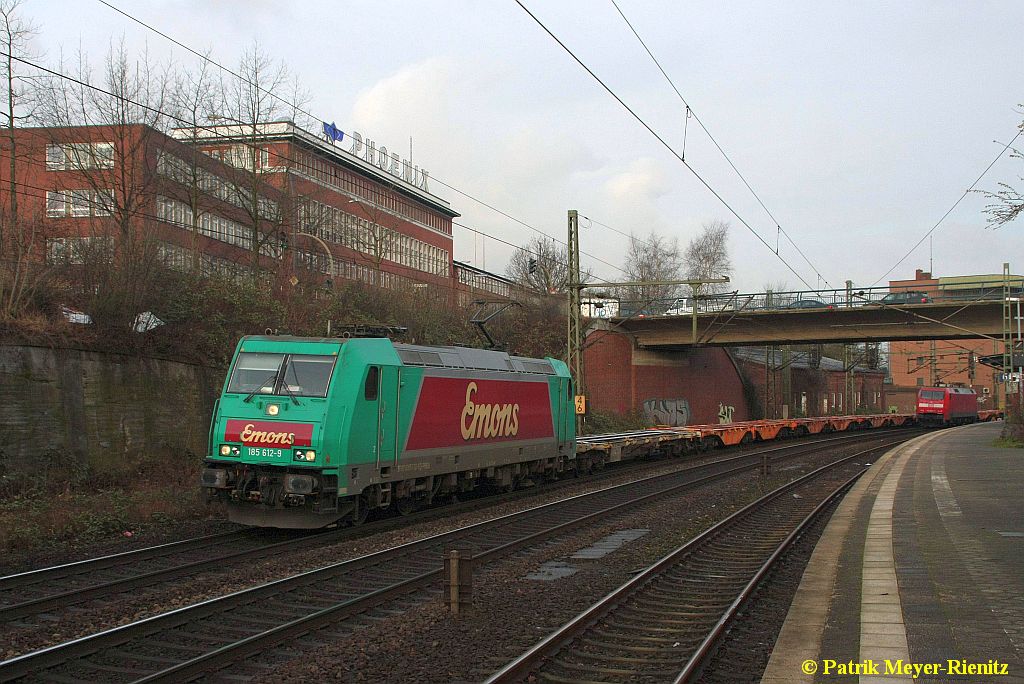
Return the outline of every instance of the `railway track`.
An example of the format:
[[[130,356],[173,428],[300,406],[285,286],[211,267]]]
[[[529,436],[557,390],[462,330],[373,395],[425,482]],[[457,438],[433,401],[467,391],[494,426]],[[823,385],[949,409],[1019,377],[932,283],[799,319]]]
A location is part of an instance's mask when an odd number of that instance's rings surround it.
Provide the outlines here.
[[[469,500],[441,508],[424,510],[403,519],[378,520],[361,527],[299,533],[292,531],[247,529],[206,536],[0,577],[0,622],[22,621],[41,614],[54,614],[75,605],[192,576],[205,571],[328,545],[385,531],[402,525],[471,511],[487,506],[533,496],[537,490],[526,490]],[[647,430],[579,438],[582,444],[615,442],[667,436],[664,431]],[[596,483],[621,473],[606,470],[589,476]],[[574,480],[564,480],[545,486],[544,492],[571,485]],[[815,438],[801,443],[811,445],[823,440]]]
[[[220,669],[233,662],[402,597],[434,591],[442,571],[444,553],[449,547],[474,548],[477,562],[486,563],[608,517],[635,510],[637,506],[760,467],[764,459],[781,460],[819,451],[824,443],[843,448],[893,437],[874,432],[849,435],[811,443],[796,443],[732,457],[661,476],[650,477],[557,501],[206,601],[0,663],[0,682],[23,678],[53,681],[185,681]]]
[[[597,602],[487,680],[487,684],[525,681],[570,682],[688,682],[698,675],[744,604],[790,545],[867,470],[851,462],[890,447],[885,445],[843,457],[769,493],[700,534]]]

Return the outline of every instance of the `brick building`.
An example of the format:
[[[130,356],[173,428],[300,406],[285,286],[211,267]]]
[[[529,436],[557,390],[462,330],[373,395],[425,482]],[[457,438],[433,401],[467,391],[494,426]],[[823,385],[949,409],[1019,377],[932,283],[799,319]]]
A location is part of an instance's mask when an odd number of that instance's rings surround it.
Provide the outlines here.
[[[284,121],[253,126],[235,125],[173,130],[170,136],[144,125],[18,129],[17,180],[19,187],[19,215],[37,217],[46,227],[38,233],[49,261],[81,262],[88,250],[100,247],[122,250],[144,237],[166,266],[232,275],[260,271],[285,275],[299,271],[320,275],[325,280],[353,280],[392,289],[423,288],[451,304],[483,296],[509,297],[514,284],[500,276],[453,261],[452,219],[460,215],[444,200],[429,192],[429,173],[392,154],[356,155]],[[0,182],[9,180],[8,164],[1,165]]]
[[[1000,371],[978,363],[977,357],[1002,353],[1002,340],[976,340],[901,341],[889,343],[890,368],[892,380],[892,396],[902,398],[899,402],[901,409],[916,405],[917,387],[947,384],[974,388],[979,395],[982,408],[995,408],[997,388],[996,376]],[[980,299],[1003,299],[1003,274],[991,274],[944,277],[936,277],[918,268],[913,279],[889,281],[891,291],[922,291],[934,301],[970,301]],[[1023,282],[1021,276],[1011,276],[1011,296],[1020,296]]]

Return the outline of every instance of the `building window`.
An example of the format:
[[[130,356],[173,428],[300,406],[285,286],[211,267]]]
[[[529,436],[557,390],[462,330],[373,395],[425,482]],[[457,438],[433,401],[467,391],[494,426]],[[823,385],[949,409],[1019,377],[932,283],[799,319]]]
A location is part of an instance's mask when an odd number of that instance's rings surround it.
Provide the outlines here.
[[[925,385],[924,384],[924,379],[923,377],[920,377],[916,378],[916,385],[920,387]]]
[[[200,233],[216,240],[248,249],[252,249],[252,233],[251,228],[230,220],[204,211],[199,216],[196,227]],[[180,201],[164,197],[157,197],[157,218],[180,227],[191,230],[193,226],[193,214],[190,206]],[[261,249],[261,253],[268,253],[272,245],[264,244]]]
[[[114,148],[113,143],[107,142],[97,143],[75,143],[53,144],[47,145],[46,152],[46,165],[48,170],[71,170],[104,169],[113,168],[114,162]]]
[[[52,238],[47,240],[47,259],[49,263],[84,264],[86,255],[91,255],[93,261],[109,261],[112,244],[110,239],[106,237],[79,237],[75,238]]]
[[[66,215],[67,209],[67,198],[65,193],[61,191],[47,191],[46,196],[46,207],[47,215],[51,217],[62,217]]]
[[[114,208],[114,194],[112,189],[100,190],[96,192],[93,204],[93,214],[96,216],[109,216]]]
[[[90,216],[92,206],[90,190],[73,190],[70,192],[71,216],[76,217],[86,217]]]
[[[105,190],[95,191],[84,189],[64,191],[48,191],[46,197],[46,209],[48,217],[68,217],[109,216],[114,205],[113,198],[113,190]]]

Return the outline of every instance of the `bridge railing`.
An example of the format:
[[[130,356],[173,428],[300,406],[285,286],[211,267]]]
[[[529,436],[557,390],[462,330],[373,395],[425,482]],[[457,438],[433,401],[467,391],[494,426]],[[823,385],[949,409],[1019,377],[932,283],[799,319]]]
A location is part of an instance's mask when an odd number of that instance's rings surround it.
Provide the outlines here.
[[[873,306],[903,306],[915,304],[938,303],[968,304],[973,302],[1000,301],[1004,295],[1003,283],[985,281],[958,282],[947,285],[880,287],[837,289],[747,293],[731,292],[702,295],[696,297],[686,296],[649,300],[619,300],[619,317],[683,316],[692,315],[695,306],[698,313],[726,313],[807,309],[834,309]],[[1024,280],[1016,279],[1010,285],[1011,296],[1024,297]]]

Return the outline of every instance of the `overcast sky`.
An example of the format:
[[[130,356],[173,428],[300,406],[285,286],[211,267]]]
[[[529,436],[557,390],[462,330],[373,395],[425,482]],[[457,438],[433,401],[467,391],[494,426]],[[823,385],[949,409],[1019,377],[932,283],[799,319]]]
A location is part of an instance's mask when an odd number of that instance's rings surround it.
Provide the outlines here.
[[[780,223],[831,286],[869,285],[880,278],[942,216],[1017,132],[1024,95],[1024,59],[1020,2],[645,2],[618,0],[620,6],[689,103]],[[686,159],[768,244],[768,249],[513,1],[445,0],[290,2],[251,0],[110,2],[232,68],[254,39],[290,66],[313,96],[308,111],[346,131],[357,130],[394,150],[407,150],[412,136],[416,162],[438,179],[564,242],[568,209],[627,234],[657,231],[686,243],[709,220],[728,220],[735,286],[747,292],[782,282],[797,290],[802,283],[775,255],[776,226],[692,119],[687,134]],[[608,0],[523,0],[525,5],[675,149],[682,148],[685,108]],[[94,0],[28,0],[24,11],[39,24],[48,63],[82,46],[96,65],[114,38],[188,67],[195,58]],[[986,228],[983,196],[971,194],[934,234],[934,271],[940,275],[1000,272],[1003,261],[1024,272],[1021,219],[995,232]],[[525,244],[531,230],[436,182],[431,189],[464,216],[459,221],[513,244]],[[603,278],[618,279],[627,239],[600,225],[581,219],[582,264]],[[455,258],[502,273],[512,248],[455,227]],[[1024,162],[1005,155],[978,185],[989,190],[1001,180],[1023,186]],[[814,287],[820,286],[814,271],[783,236],[778,253]],[[928,240],[889,277],[912,277],[915,267],[929,268]]]

